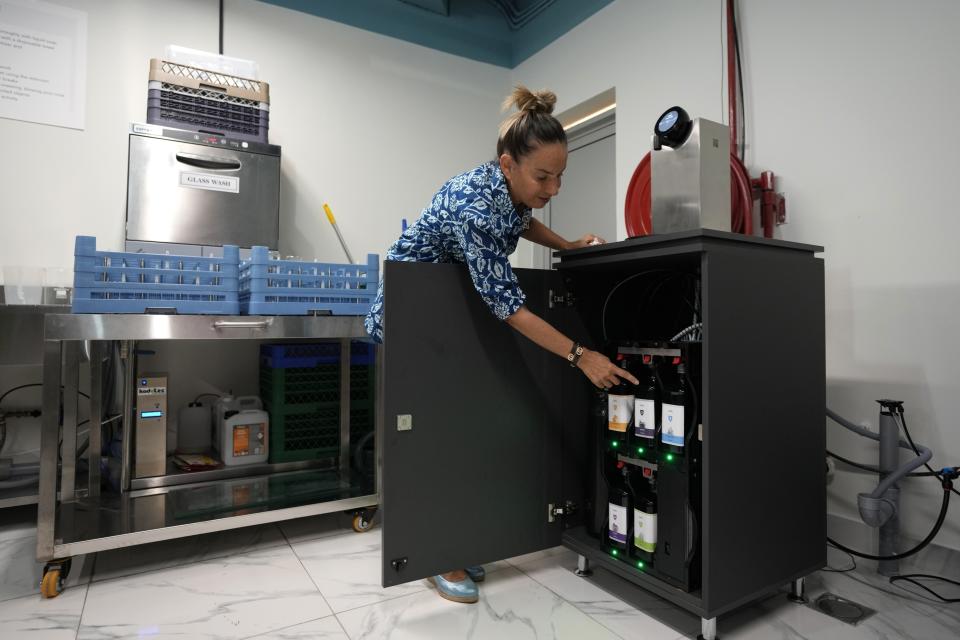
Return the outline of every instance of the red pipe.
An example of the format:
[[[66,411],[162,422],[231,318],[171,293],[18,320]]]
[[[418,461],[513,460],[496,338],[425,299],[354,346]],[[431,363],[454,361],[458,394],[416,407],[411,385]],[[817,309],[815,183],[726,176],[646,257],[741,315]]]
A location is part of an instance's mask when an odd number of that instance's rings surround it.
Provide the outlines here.
[[[735,62],[736,58],[734,24],[734,0],[727,0],[726,6],[727,58],[728,112],[730,135],[730,146],[731,154],[739,158],[738,138],[737,134],[738,124],[736,81]]]

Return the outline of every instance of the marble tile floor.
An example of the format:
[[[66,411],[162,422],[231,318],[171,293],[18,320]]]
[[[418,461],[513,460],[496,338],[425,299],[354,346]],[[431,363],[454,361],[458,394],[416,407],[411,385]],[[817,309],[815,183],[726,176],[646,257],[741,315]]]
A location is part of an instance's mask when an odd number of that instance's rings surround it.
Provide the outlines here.
[[[700,619],[601,570],[588,580],[573,575],[576,555],[560,547],[491,564],[477,605],[460,605],[440,599],[425,580],[386,589],[379,586],[379,528],[363,534],[353,533],[345,516],[329,515],[113,551],[75,559],[67,590],[55,599],[41,600],[37,587],[43,566],[33,561],[34,530],[28,512],[18,520],[8,509],[0,523],[0,638],[13,640],[122,638],[390,640],[556,638],[576,640],[674,640],[697,637]],[[863,562],[850,573],[819,572],[806,580],[810,600],[826,590],[876,609],[878,613],[854,627],[787,600],[783,592],[720,618],[717,627],[722,640],[907,638],[933,640],[960,638],[960,605],[933,604],[927,597],[890,584],[875,573],[873,563]],[[960,566],[957,556],[927,556],[925,570],[943,575]],[[846,555],[831,550],[828,561],[836,567],[850,566]]]

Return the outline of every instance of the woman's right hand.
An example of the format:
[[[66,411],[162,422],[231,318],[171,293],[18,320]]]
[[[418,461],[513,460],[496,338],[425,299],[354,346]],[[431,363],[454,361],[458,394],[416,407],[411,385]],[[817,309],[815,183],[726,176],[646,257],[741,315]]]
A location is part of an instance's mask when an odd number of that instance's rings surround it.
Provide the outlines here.
[[[584,348],[584,352],[577,364],[578,368],[590,379],[591,383],[601,389],[607,389],[620,383],[622,378],[636,385],[640,382],[627,371],[617,366],[601,353]]]

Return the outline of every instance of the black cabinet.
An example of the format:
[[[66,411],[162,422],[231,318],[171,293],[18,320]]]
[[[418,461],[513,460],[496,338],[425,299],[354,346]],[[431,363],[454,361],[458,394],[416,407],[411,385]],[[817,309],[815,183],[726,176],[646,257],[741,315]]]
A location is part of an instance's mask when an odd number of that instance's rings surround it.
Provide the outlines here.
[[[583,374],[524,338],[489,314],[462,265],[387,262],[385,269],[385,332],[378,427],[383,525],[383,584],[387,586],[563,544],[601,566],[705,618],[713,618],[825,566],[825,520],[824,427],[825,383],[823,261],[815,256],[822,248],[703,230],[632,240],[563,253],[556,271],[517,270],[529,308],[569,336],[599,350],[624,341],[666,340],[694,308],[704,327],[697,346],[698,408],[696,471],[676,480],[680,496],[696,494],[692,524],[681,533],[695,546],[696,582],[685,587],[612,557],[596,532],[601,489],[598,484],[595,391]],[[630,283],[642,282],[645,274],[659,274],[662,286],[639,303]]]

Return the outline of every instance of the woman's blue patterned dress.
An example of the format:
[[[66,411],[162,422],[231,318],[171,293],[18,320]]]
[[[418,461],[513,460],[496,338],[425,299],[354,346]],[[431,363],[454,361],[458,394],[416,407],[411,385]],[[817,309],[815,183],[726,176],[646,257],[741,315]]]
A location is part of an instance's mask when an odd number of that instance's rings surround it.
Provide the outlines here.
[[[507,258],[515,250],[520,236],[529,228],[532,211],[523,205],[516,206],[512,203],[504,176],[497,162],[488,162],[470,171],[452,178],[441,187],[413,225],[406,229],[388,251],[386,260],[443,263],[465,263],[468,267],[474,286],[494,315],[501,319],[510,318],[524,303],[525,299]],[[365,323],[366,331],[377,342],[383,341],[383,280]]]

